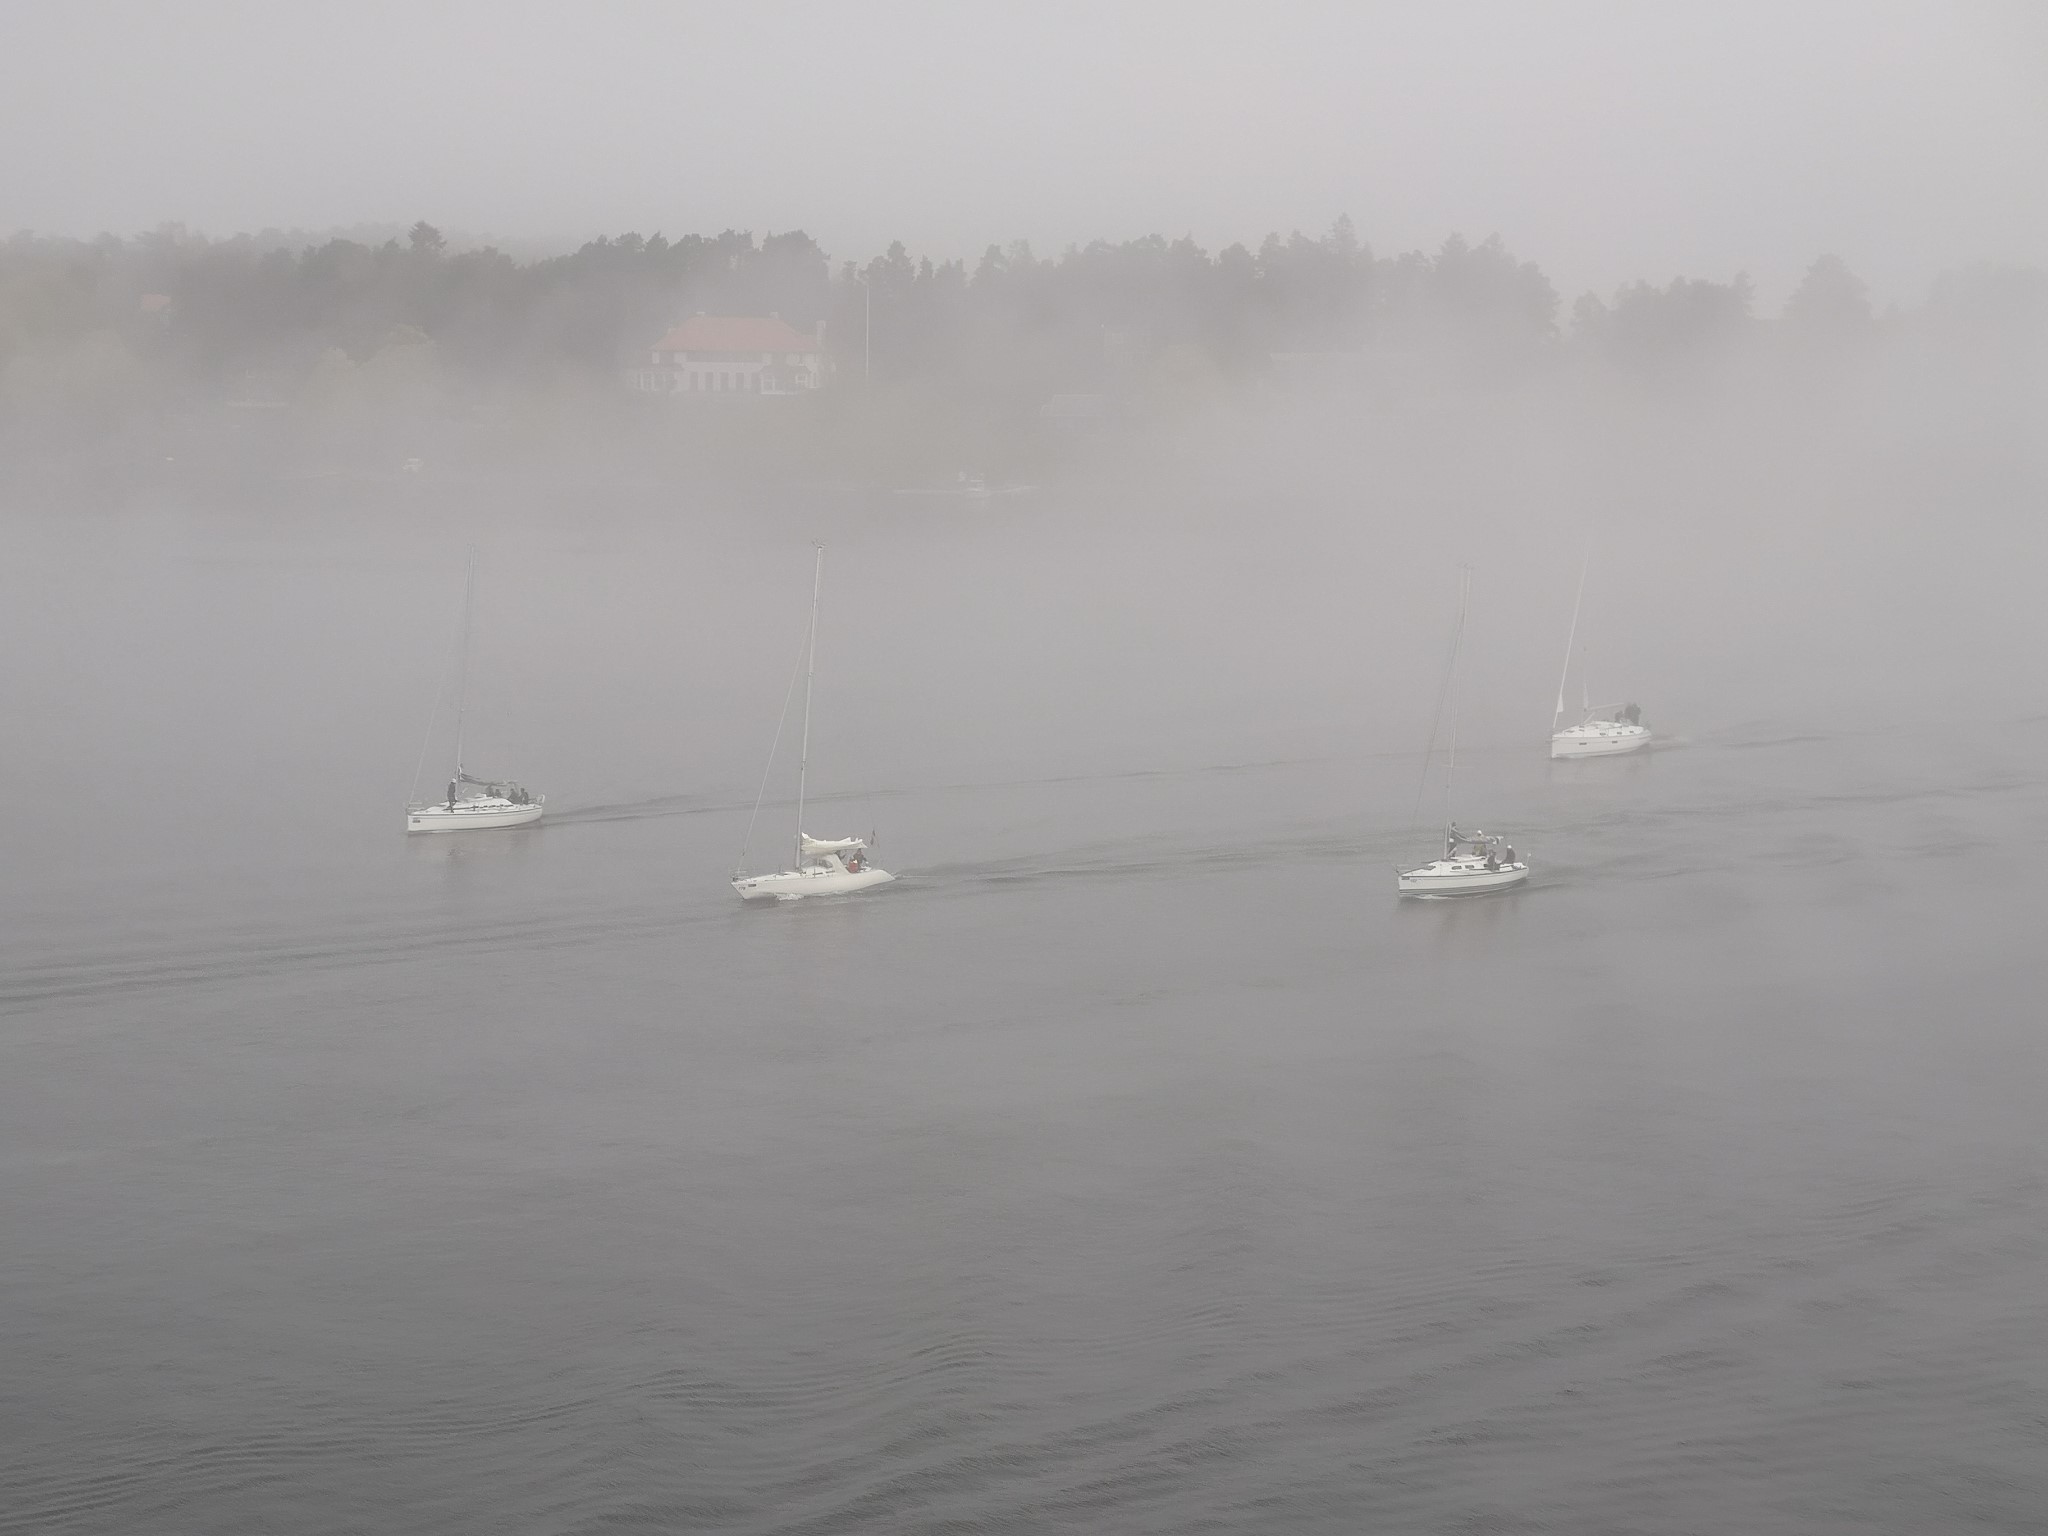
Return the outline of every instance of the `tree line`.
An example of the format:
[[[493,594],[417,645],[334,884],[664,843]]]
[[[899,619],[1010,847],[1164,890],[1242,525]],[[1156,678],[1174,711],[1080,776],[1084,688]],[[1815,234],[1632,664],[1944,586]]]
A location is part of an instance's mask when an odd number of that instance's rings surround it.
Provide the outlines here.
[[[989,248],[974,262],[915,259],[900,242],[864,264],[832,261],[807,233],[599,237],[571,253],[523,261],[497,248],[457,249],[424,220],[400,240],[205,238],[173,226],[140,236],[77,240],[20,234],[0,243],[0,430],[106,429],[138,414],[241,398],[313,410],[376,398],[409,410],[448,411],[512,393],[567,389],[625,395],[624,373],[668,327],[689,314],[778,314],[805,330],[823,322],[838,388],[925,389],[1001,412],[1027,412],[1053,392],[1138,390],[1176,376],[1220,390],[1268,379],[1296,358],[1424,358],[1474,379],[1502,379],[1575,361],[1653,380],[1689,376],[1763,332],[1814,354],[1853,355],[1913,326],[2040,339],[2048,332],[2048,274],[1984,271],[1945,279],[1915,313],[1879,315],[1848,264],[1830,254],[1817,258],[1777,318],[1762,321],[1747,277],[1640,282],[1563,307],[1551,280],[1494,236],[1475,244],[1453,234],[1435,250],[1378,255],[1342,217],[1318,237],[1297,232],[1211,253],[1188,238],[1097,241],[1042,258],[1025,242]]]

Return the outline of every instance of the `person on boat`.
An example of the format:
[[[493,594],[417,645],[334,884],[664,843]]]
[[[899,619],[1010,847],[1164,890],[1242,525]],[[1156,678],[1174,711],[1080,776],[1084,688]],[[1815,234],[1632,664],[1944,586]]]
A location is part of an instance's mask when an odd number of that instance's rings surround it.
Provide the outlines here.
[[[862,856],[860,850],[856,849],[850,851],[846,858],[846,866],[849,873],[859,873],[862,868]]]
[[[1485,866],[1489,872],[1498,871],[1501,865],[1501,860],[1497,849],[1489,844],[1486,851]]]
[[[1502,863],[1512,866],[1516,861],[1516,856],[1512,845],[1505,845]]]
[[[451,778],[447,787],[447,807],[451,812],[454,808],[457,792],[457,782]]]
[[[1639,724],[1641,712],[1638,705],[1632,702],[1626,705],[1622,711],[1622,718],[1631,726]]]

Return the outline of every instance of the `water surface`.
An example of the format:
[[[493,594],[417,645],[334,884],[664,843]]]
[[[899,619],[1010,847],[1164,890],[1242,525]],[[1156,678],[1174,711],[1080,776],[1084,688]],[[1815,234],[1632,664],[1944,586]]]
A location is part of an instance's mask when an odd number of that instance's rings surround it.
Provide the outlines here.
[[[2039,883],[2048,723],[2017,699],[1912,730],[1855,697],[1724,683],[1746,656],[1665,666],[1658,749],[1628,761],[1550,765],[1541,746],[1572,553],[1526,601],[1542,645],[1482,648],[1468,707],[1460,817],[1509,831],[1537,871],[1526,891],[1476,903],[1397,904],[1391,865],[1429,850],[1413,827],[1433,670],[1377,688],[1372,645],[1412,623],[1441,651],[1440,593],[1354,625],[1324,622],[1336,575],[1259,609],[1274,646],[1219,632],[1218,605],[1292,581],[1224,537],[1176,549],[902,525],[836,544],[821,676],[818,835],[875,829],[896,885],[854,900],[746,911],[726,888],[797,643],[808,552],[789,526],[647,541],[643,562],[601,536],[517,530],[486,558],[474,750],[551,794],[538,829],[408,842],[398,810],[452,634],[462,531],[408,549],[380,528],[225,527],[166,519],[47,533],[10,576],[8,705],[18,727],[0,986],[0,1529],[15,1531],[1822,1531],[2037,1530],[2048,1507],[2048,1358]],[[750,856],[773,862],[789,813],[772,799]]]

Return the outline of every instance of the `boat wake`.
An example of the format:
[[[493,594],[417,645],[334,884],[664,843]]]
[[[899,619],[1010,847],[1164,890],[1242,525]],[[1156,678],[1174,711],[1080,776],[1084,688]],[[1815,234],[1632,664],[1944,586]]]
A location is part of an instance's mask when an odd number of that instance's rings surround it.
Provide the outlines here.
[[[673,930],[681,919],[675,911],[641,905],[593,911],[586,906],[567,919],[557,912],[519,918],[493,916],[460,923],[382,922],[357,925],[351,936],[317,942],[256,929],[210,935],[203,939],[188,935],[166,944],[113,953],[100,950],[46,958],[0,970],[0,1006],[18,1006],[142,994],[163,989],[222,984],[260,977],[350,970],[364,965],[395,964],[457,954],[482,954],[519,949],[552,949]]]
[[[710,801],[687,795],[668,795],[641,800],[590,806],[550,813],[547,824],[554,826],[630,821],[742,811],[748,807],[733,801]]]

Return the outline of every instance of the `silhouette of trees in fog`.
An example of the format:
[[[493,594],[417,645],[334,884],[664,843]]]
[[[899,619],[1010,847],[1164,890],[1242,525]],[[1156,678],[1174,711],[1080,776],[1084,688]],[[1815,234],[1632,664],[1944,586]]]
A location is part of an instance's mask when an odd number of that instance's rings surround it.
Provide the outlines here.
[[[914,262],[900,243],[862,267],[842,267],[834,329],[840,339],[864,337],[871,302],[874,374],[885,379],[939,372],[973,381],[994,371],[1040,388],[1103,383],[1145,358],[1191,349],[1227,377],[1258,374],[1276,353],[1345,353],[1376,345],[1450,344],[1513,352],[1545,344],[1556,337],[1557,294],[1539,269],[1514,258],[1496,235],[1475,248],[1455,235],[1435,253],[1376,258],[1344,217],[1323,237],[1269,235],[1255,252],[1239,243],[1212,256],[1186,237],[1171,241],[1156,235],[1119,243],[1099,241],[1042,259],[1024,242],[988,247],[975,264]]]
[[[1875,322],[1865,285],[1839,256],[1828,254],[1816,259],[1786,304],[1783,318],[1787,329],[1801,339],[1828,345],[1859,341],[1869,335]]]
[[[1673,370],[1696,371],[1716,355],[1723,355],[1750,335],[1753,323],[1753,291],[1746,276],[1739,275],[1729,284],[1677,277],[1661,289],[1641,280],[1619,290],[1610,305],[1589,294],[1579,299],[1573,314],[1574,338],[1610,362],[1639,373],[1658,374]]]
[[[144,414],[241,399],[354,417],[428,417],[508,393],[538,398],[565,384],[630,405],[623,374],[668,327],[692,313],[780,315],[802,330],[823,323],[839,390],[861,382],[970,403],[990,414],[1030,412],[1054,391],[1154,391],[1178,399],[1270,381],[1292,358],[1377,357],[1391,368],[1451,365],[1472,379],[1518,377],[1569,359],[1653,381],[1704,379],[1771,329],[1809,355],[1865,349],[1897,322],[1874,316],[1864,285],[1837,255],[1819,258],[1774,322],[1758,318],[1748,278],[1630,283],[1608,297],[1580,296],[1561,325],[1559,296],[1544,273],[1493,236],[1474,245],[1454,234],[1435,250],[1377,255],[1343,217],[1319,237],[1296,232],[1210,253],[1186,237],[1099,241],[1042,257],[1023,241],[988,248],[972,263],[914,257],[899,241],[868,261],[837,268],[806,233],[606,237],[563,255],[523,261],[495,247],[460,249],[426,220],[392,239],[204,239],[174,227],[135,237],[80,241],[19,235],[0,243],[0,423],[21,435],[92,435]],[[1922,316],[1954,330],[2042,327],[2042,274],[1978,272],[1944,278]]]

